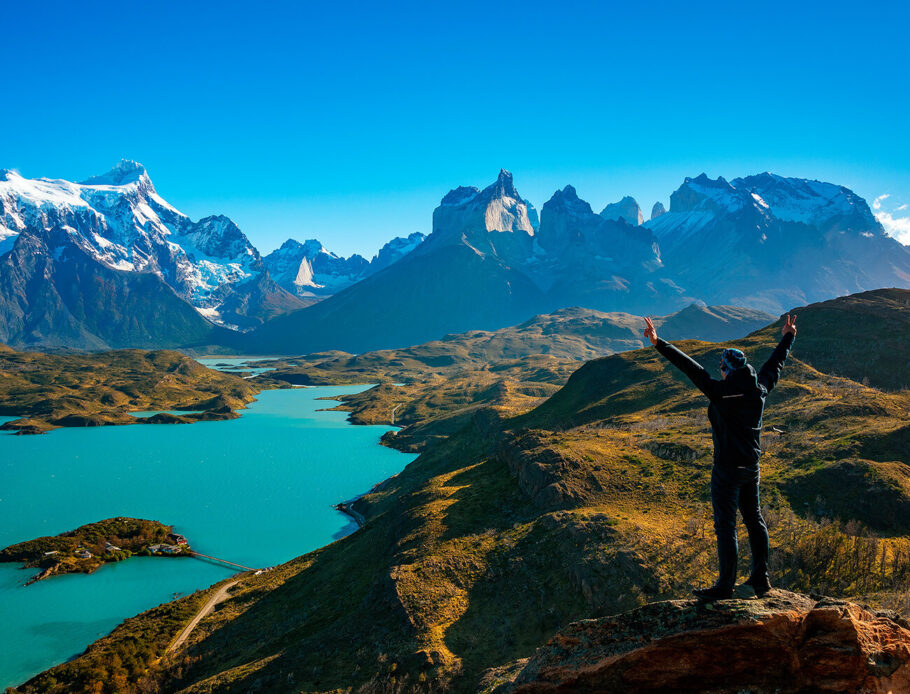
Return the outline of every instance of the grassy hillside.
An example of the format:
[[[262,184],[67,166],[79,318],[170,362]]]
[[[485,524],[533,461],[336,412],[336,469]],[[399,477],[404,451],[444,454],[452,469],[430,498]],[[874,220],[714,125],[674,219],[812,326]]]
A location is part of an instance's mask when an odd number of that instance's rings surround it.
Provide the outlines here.
[[[351,412],[349,419],[356,424],[393,424],[404,428],[387,434],[383,441],[397,449],[416,452],[462,429],[478,411],[497,404],[504,411],[515,413],[526,409],[559,390],[577,366],[578,362],[546,356],[529,356],[522,359],[500,361],[477,367],[454,370],[447,376],[429,375],[423,380],[400,385],[382,384],[355,395],[343,395],[333,399],[343,401],[335,409]]]
[[[800,352],[808,363],[821,371],[842,376],[888,390],[897,390],[910,387],[910,360],[908,347],[910,334],[910,292],[905,289],[884,289],[855,294],[837,299],[813,304],[810,309],[802,312],[800,326]]]
[[[32,353],[2,349],[0,353],[0,415],[19,417],[1,427],[25,433],[39,433],[61,426],[93,426],[130,423],[189,422],[204,419],[222,419],[237,416],[233,411],[253,400],[260,387],[247,380],[209,369],[183,354],[171,351],[122,350],[85,355]],[[131,417],[130,412],[152,410],[188,410],[186,415],[159,415],[142,420]]]
[[[93,643],[76,659],[54,667],[30,680],[28,691],[84,692],[155,692],[162,673],[160,663],[167,647],[218,588],[218,584],[207,589],[159,606],[126,620],[109,635]]]
[[[693,584],[713,579],[715,560],[708,491],[712,443],[705,415],[706,400],[651,347],[596,359],[579,368],[553,396],[538,398],[511,387],[475,391],[438,389],[438,404],[426,398],[401,436],[450,407],[460,393],[469,401],[454,433],[436,438],[412,464],[355,504],[367,524],[354,534],[260,576],[248,576],[216,613],[202,622],[182,651],[161,663],[153,678],[166,691],[329,691],[344,687],[366,692],[427,690],[474,691],[484,670],[528,656],[563,625],[580,618],[607,615],[656,600],[686,595]],[[798,309],[799,335],[779,386],[769,397],[764,438],[763,497],[772,538],[772,571],[779,587],[851,597],[910,614],[910,462],[908,456],[910,381],[892,376],[863,383],[824,370],[823,354],[852,354],[877,364],[888,344],[869,339],[845,324],[861,325],[871,305],[879,318],[870,325],[906,344],[910,331],[902,318],[910,294],[883,291]],[[779,323],[736,342],[759,365],[777,342]],[[690,341],[679,345],[714,371],[722,345]],[[20,691],[64,691],[35,680]],[[835,325],[823,318],[834,310],[844,312]],[[740,572],[748,572],[746,550]]]

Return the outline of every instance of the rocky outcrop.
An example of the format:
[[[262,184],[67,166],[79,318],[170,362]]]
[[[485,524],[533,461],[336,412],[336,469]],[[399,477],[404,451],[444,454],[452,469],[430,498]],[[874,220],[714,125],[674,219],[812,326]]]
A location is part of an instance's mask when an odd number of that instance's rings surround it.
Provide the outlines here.
[[[377,253],[372,259],[367,270],[367,274],[373,274],[387,267],[403,257],[419,246],[426,239],[426,235],[420,232],[415,232],[405,237],[396,237],[381,247]],[[529,213],[533,208],[529,208]],[[536,219],[536,213],[534,219]]]
[[[532,501],[538,508],[559,509],[574,506],[578,501],[578,490],[571,489],[563,480],[571,471],[580,469],[580,463],[567,457],[556,450],[545,445],[544,439],[536,432],[528,432],[518,436],[505,436],[498,447],[497,453],[507,464],[512,474],[516,477],[519,487]]]
[[[531,255],[535,231],[528,205],[515,189],[511,174],[502,170],[494,183],[482,190],[464,186],[447,193],[434,213],[433,233],[392,265],[303,310],[274,319],[260,329],[243,348],[249,352],[297,354],[322,350],[326,346],[350,352],[360,352],[419,343],[453,333],[476,329],[494,329],[526,320],[548,306],[543,292],[519,268],[520,260]]]
[[[447,194],[433,213],[433,232],[420,247],[422,251],[430,251],[449,244],[466,244],[477,252],[490,255],[509,265],[528,257],[532,250],[532,240],[535,234],[534,223],[536,213],[515,188],[512,173],[502,169],[494,183],[481,190],[474,187],[459,187]]]
[[[661,202],[657,201],[653,206],[650,218],[652,220],[665,214],[667,211]]]
[[[659,249],[655,238],[649,230],[619,215],[595,214],[588,203],[580,199],[571,185],[555,193],[542,209],[540,226],[536,241],[542,252],[525,264],[525,270],[547,294],[552,304],[558,306],[583,306],[604,311],[648,311],[654,306],[677,306],[677,290],[664,282]],[[633,199],[631,204],[639,210]]]
[[[270,274],[281,287],[294,295],[314,301],[333,295],[400,260],[422,243],[426,236],[418,231],[406,237],[396,237],[382,246],[370,262],[357,253],[345,258],[329,251],[317,239],[309,239],[302,243],[292,239],[285,241],[282,246],[263,258]]]
[[[264,261],[275,281],[286,290],[298,296],[329,296],[360,280],[369,264],[362,256],[355,254],[348,258],[341,257],[329,251],[316,239],[310,239],[302,243],[289,238],[281,247],[264,257]]]
[[[893,613],[876,613],[849,602],[773,590],[765,599],[738,599],[708,603],[691,600],[654,603],[617,616],[575,622],[559,633],[527,660],[486,673],[480,688],[489,690],[498,681],[508,680],[494,690],[499,693],[546,694],[561,692],[747,692],[754,694],[812,692],[885,694],[910,691],[910,623]]]

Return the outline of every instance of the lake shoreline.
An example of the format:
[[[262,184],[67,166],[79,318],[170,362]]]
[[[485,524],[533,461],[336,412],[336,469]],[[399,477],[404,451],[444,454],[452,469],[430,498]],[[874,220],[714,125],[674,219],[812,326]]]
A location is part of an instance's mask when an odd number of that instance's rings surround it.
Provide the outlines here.
[[[0,546],[73,528],[91,519],[124,515],[179,520],[179,530],[193,540],[194,550],[251,566],[275,566],[326,546],[359,527],[354,516],[331,508],[341,499],[347,506],[361,493],[402,470],[415,457],[376,444],[388,427],[355,426],[342,413],[323,411],[320,396],[355,392],[371,384],[262,390],[233,423],[213,423],[198,427],[126,427],[64,428],[47,437],[0,436],[5,484],[0,513]],[[41,581],[22,592],[25,579],[19,564],[0,564],[0,610],[8,619],[0,627],[0,640],[13,646],[0,653],[0,688],[17,684],[80,651],[136,614],[221,581],[228,571],[205,562],[144,562],[118,561],[90,576],[71,573]],[[56,638],[48,638],[51,620],[55,625]]]

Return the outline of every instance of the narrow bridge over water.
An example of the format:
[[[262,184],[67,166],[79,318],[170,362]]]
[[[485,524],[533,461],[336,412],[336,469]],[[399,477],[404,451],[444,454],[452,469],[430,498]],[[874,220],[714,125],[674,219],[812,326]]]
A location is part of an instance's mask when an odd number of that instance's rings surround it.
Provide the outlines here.
[[[215,563],[217,563],[249,571],[256,571],[257,569],[219,558],[207,555],[190,550],[188,553],[192,556],[205,559]]]

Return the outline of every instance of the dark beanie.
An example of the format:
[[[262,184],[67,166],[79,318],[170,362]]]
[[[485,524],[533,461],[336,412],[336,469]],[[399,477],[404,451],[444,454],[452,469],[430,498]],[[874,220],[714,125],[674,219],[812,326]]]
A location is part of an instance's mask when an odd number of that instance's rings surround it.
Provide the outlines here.
[[[733,348],[728,348],[723,351],[722,356],[722,362],[727,371],[734,371],[746,365],[746,359],[745,355],[741,350]]]

